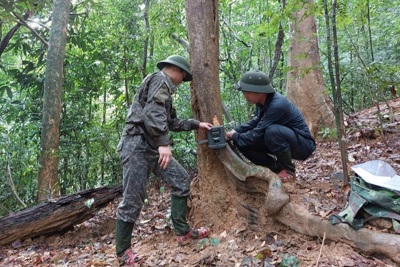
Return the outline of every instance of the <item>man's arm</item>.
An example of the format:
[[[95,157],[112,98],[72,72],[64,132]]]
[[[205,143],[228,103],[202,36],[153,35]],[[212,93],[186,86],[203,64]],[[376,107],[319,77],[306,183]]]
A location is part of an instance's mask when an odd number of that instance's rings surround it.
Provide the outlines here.
[[[168,165],[172,158],[172,151],[170,147],[171,146],[159,146],[158,149],[159,153],[159,157],[158,164],[159,164],[161,168],[165,169]],[[200,122],[199,125],[199,129],[202,130],[211,130],[209,129],[213,126],[211,123],[205,122]]]

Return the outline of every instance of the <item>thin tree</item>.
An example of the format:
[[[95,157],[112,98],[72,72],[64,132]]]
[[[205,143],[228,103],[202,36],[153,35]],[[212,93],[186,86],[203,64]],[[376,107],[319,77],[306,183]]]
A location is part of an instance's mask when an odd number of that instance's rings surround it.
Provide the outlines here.
[[[284,32],[282,24],[282,22],[280,22],[279,25],[279,27],[277,39],[275,43],[274,56],[273,62],[268,74],[270,80],[273,80],[273,77],[281,58],[282,52],[282,47],[284,40]],[[286,0],[282,0],[281,7],[282,5],[282,13],[284,12],[286,4]]]
[[[337,86],[336,80],[340,83],[340,78],[334,74],[340,75],[339,74],[338,58],[337,60],[336,55],[338,52],[338,48],[334,47],[335,60],[332,60],[332,45],[331,32],[332,30],[336,33],[336,24],[332,25],[332,29],[331,29],[330,25],[330,21],[329,10],[327,0],[323,0],[324,9],[326,30],[327,50],[326,54],[327,56],[327,63],[330,81],[334,106],[333,106],[337,131],[337,135],[339,146],[341,150],[342,165],[344,176],[343,185],[347,184],[349,179],[348,177],[347,164],[347,153],[344,141],[342,137],[345,136],[344,125],[342,125],[343,121],[343,113],[341,103],[339,100],[338,93],[341,85]],[[334,13],[335,14],[333,9],[332,16],[332,23],[335,23],[336,21],[333,17]],[[337,47],[337,39],[336,38],[335,44]],[[337,38],[336,35],[333,37]]]
[[[375,61],[373,47],[372,37],[371,22],[370,5],[370,0],[367,0],[366,4],[367,6],[367,12],[368,30],[368,34],[370,50],[371,58],[371,62],[373,62]]]
[[[43,111],[42,126],[39,163],[38,182],[38,200],[40,201],[60,196],[60,191],[58,181],[59,147],[60,133],[60,125],[61,103],[63,76],[63,67],[65,55],[65,50],[67,38],[67,33],[68,17],[70,4],[70,0],[54,0],[53,5],[52,27],[50,31],[49,46],[46,63],[43,103]]]
[[[149,10],[150,0],[145,0],[144,3],[145,5],[143,13],[144,23],[145,21],[145,28],[146,30],[143,45],[143,57],[141,69],[141,73],[142,79],[146,77],[147,73],[146,70],[148,54],[149,42],[150,31],[151,31],[148,13],[149,13]]]
[[[336,110],[336,114],[338,121],[338,130],[339,148],[340,146],[342,164],[344,177],[343,184],[344,185],[348,184],[349,180],[349,177],[347,163],[347,154],[345,138],[344,122],[342,106],[341,86],[340,81],[339,51],[337,38],[336,15],[336,0],[333,0],[332,7],[332,27],[334,48],[334,52],[335,80],[336,88],[333,88],[333,91],[335,91],[337,105]]]

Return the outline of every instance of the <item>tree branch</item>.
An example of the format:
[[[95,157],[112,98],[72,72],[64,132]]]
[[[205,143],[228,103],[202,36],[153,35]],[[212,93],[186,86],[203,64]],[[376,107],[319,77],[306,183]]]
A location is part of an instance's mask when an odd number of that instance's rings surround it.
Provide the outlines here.
[[[16,198],[19,203],[25,208],[28,206],[22,201],[22,200],[19,196],[12,178],[11,167],[11,159],[10,155],[11,151],[7,152],[7,180],[10,187],[12,191],[12,192]]]
[[[31,31],[48,49],[48,42],[39,34],[31,27],[30,27],[26,21],[17,14],[13,12],[11,13],[18,19],[19,23],[20,23]]]
[[[189,47],[188,43],[184,40],[180,38],[174,33],[173,34],[172,32],[171,37],[183,46],[187,51],[189,48]]]
[[[11,39],[17,30],[21,27],[21,23],[18,22],[5,36],[1,41],[0,46],[0,58],[1,56],[8,44]],[[24,19],[28,19],[31,15],[32,13],[28,11],[24,15]],[[1,2],[3,6],[4,6],[4,2]]]
[[[226,22],[224,20],[224,23],[226,26],[231,32],[234,38],[244,45],[245,46],[250,48],[252,46],[248,44],[242,40],[238,37],[236,35],[234,32]]]

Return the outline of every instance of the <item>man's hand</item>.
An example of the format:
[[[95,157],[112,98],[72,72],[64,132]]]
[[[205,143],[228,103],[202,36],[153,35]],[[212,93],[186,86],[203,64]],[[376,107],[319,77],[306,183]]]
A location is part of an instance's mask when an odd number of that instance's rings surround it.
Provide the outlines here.
[[[203,129],[210,130],[213,125],[213,124],[206,122],[200,122],[199,127],[199,129]]]
[[[168,165],[171,160],[172,156],[172,152],[170,147],[168,146],[161,146],[158,148],[159,154],[159,158],[158,163],[162,169],[168,168],[167,167]]]
[[[226,133],[226,138],[229,140],[231,140],[234,133],[236,133],[236,131],[234,130],[232,130]]]

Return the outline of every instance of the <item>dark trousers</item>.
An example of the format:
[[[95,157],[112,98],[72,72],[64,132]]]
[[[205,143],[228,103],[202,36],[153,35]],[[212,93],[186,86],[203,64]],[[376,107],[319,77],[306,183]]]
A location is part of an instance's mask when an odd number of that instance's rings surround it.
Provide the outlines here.
[[[280,155],[287,154],[290,152],[291,158],[298,160],[305,160],[310,156],[315,149],[315,142],[311,139],[304,138],[289,128],[281,125],[274,124],[268,127],[265,132],[263,142],[254,143],[250,146],[242,147],[238,147],[239,151],[252,162],[257,165],[265,166],[276,172],[280,171],[281,167],[277,161]]]

